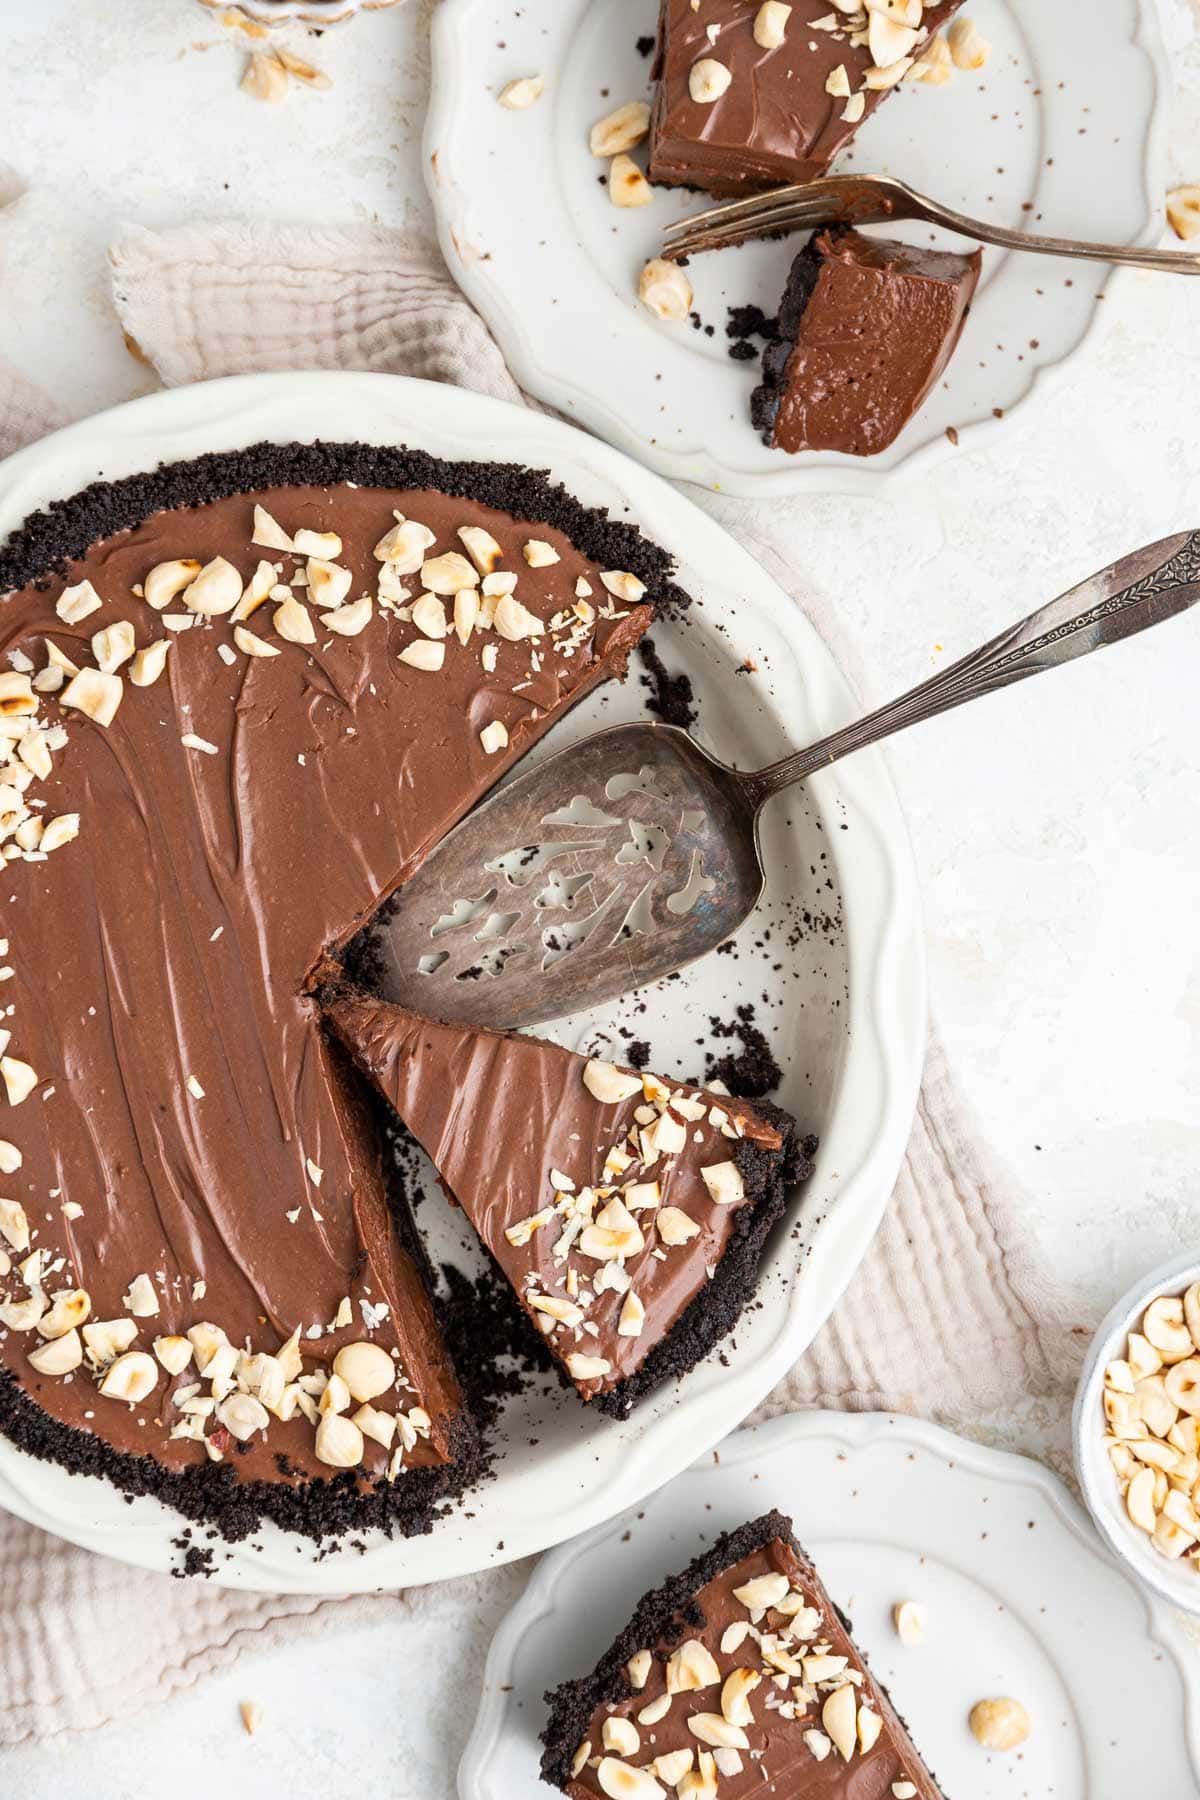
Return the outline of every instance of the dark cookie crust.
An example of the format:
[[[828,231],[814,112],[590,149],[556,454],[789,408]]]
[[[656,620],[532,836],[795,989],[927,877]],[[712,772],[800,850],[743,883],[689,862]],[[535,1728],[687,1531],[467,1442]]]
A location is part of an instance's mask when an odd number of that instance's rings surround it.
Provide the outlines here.
[[[790,1546],[801,1561],[809,1561],[793,1536],[790,1521],[777,1511],[770,1511],[719,1537],[710,1548],[638,1601],[631,1619],[589,1675],[565,1682],[543,1695],[551,1712],[540,1739],[544,1747],[541,1763],[542,1779],[551,1786],[565,1790],[570,1779],[570,1765],[577,1747],[585,1738],[592,1717],[598,1705],[623,1701],[633,1692],[625,1668],[631,1656],[645,1647],[676,1644],[688,1630],[703,1625],[703,1615],[694,1598],[698,1591],[729,1567],[777,1538]]]
[[[801,319],[816,286],[822,262],[815,248],[815,236],[796,256],[791,267],[781,304],[774,337],[764,348],[762,358],[762,383],[752,391],[750,406],[752,423],[768,446],[773,446],[777,414],[787,383],[787,368],[794,349]]]
[[[639,641],[636,652],[646,671],[642,678],[642,687],[648,691],[647,709],[666,723],[689,731],[694,727],[697,715],[696,700],[691,680],[685,673],[669,671],[659,655],[656,646],[648,635]]]

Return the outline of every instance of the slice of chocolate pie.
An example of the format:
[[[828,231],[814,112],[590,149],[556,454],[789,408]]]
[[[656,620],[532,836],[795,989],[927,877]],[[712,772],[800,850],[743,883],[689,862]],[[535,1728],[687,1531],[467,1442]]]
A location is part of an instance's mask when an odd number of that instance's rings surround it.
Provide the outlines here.
[[[763,352],[763,383],[752,393],[751,418],[768,444],[791,453],[816,449],[866,457],[886,450],[917,411],[948,362],[959,339],[979,277],[982,252],[963,254],[918,248],[845,229],[818,232],[794,260],[780,310],[778,336]]]
[[[264,1514],[314,1534],[374,1522],[409,1530],[427,1527],[434,1501],[470,1472],[476,1444],[404,1212],[389,1205],[368,1099],[344,1055],[322,1030],[310,993],[319,971],[473,803],[581,695],[620,670],[669,583],[666,553],[527,470],[360,445],[258,446],[95,487],[34,517],[0,553],[0,845],[5,871],[0,1158],[0,1427],[30,1452],[159,1496],[240,1536]]]
[[[546,1697],[552,1712],[543,1734],[542,1777],[574,1800],[664,1800],[673,1793],[681,1800],[943,1800],[939,1789],[881,1686],[873,1679],[841,1616],[781,1513],[770,1512],[723,1536],[679,1574],[641,1598],[630,1622],[590,1675],[565,1683]]]
[[[866,0],[861,10],[830,0],[828,5],[756,4],[754,0],[661,0],[655,59],[649,173],[654,182],[695,187],[719,196],[814,179],[824,172],[862,124],[908,72],[936,32],[955,14],[963,0]]]
[[[342,990],[326,999],[326,1015],[355,1060],[425,1150],[581,1397],[620,1417],[660,1380],[685,1373],[730,1330],[754,1288],[765,1238],[784,1208],[789,1185],[809,1173],[815,1139],[798,1140],[792,1120],[779,1109],[595,1061],[533,1037],[439,1023],[369,996]]]

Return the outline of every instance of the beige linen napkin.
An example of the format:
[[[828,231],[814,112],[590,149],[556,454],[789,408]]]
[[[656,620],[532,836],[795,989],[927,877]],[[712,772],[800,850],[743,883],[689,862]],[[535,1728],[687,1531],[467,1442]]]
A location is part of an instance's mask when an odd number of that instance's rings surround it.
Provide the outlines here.
[[[1074,1361],[1058,1302],[1022,1230],[1019,1195],[985,1150],[936,1041],[931,1044],[921,1101],[906,1160],[881,1231],[829,1325],[762,1409],[765,1414],[799,1406],[894,1408],[975,1425],[1018,1395],[1061,1399]],[[111,250],[115,302],[122,326],[169,386],[234,373],[316,367],[377,370],[447,381],[508,400],[522,399],[493,339],[453,284],[435,248],[383,229],[309,230],[216,226],[157,233],[130,229]],[[247,1596],[123,1569],[10,1519],[0,1527],[0,1746],[102,1724],[224,1668],[249,1647],[352,1628],[358,1620],[409,1608],[405,1595],[328,1601]],[[28,440],[51,423],[50,411],[18,376],[0,366],[0,448]],[[750,548],[773,564],[766,508]],[[834,618],[815,615],[812,621],[844,659]],[[513,1577],[477,1577],[481,1586]]]

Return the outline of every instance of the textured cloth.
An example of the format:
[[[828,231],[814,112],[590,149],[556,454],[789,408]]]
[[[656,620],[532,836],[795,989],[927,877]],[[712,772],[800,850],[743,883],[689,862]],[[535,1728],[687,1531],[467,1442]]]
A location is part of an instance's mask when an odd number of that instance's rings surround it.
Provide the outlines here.
[[[882,1227],[844,1299],[808,1353],[762,1408],[763,1416],[798,1406],[906,1409],[952,1423],[977,1422],[1018,1395],[1061,1395],[1070,1384],[1075,1358],[1055,1322],[1063,1316],[1021,1230],[1018,1195],[986,1153],[934,1040],[907,1158]],[[452,382],[505,400],[522,399],[490,334],[453,284],[435,248],[376,227],[319,232],[220,226],[159,233],[130,229],[111,250],[115,301],[124,330],[168,385],[243,372],[321,367],[383,371]],[[250,1596],[137,1572],[82,1552],[12,1519],[0,1523],[0,1744],[100,1725],[229,1665],[246,1647],[336,1631],[423,1602],[398,1596],[326,1600]],[[55,422],[52,409],[17,374],[0,366],[0,450],[27,441]],[[744,535],[751,549],[788,586],[769,539],[770,508],[763,507]],[[813,622],[844,660],[834,618],[815,616]],[[476,1580],[494,1585],[514,1577],[502,1571]]]
[[[986,1153],[965,1104],[955,1088],[940,1041],[934,1036],[929,1046],[916,1119],[901,1171],[882,1224],[842,1302],[791,1374],[773,1391],[757,1416],[765,1417],[801,1406],[914,1412],[953,1425],[979,1419],[1028,1395],[1070,1394],[1079,1360],[1057,1296],[1031,1247],[1010,1182]]]
[[[168,386],[242,373],[312,369],[348,369],[421,376],[514,402],[522,398],[489,331],[452,282],[436,248],[383,229],[265,231],[242,226],[186,227],[164,234],[132,227],[110,251],[115,299],[122,324]]]

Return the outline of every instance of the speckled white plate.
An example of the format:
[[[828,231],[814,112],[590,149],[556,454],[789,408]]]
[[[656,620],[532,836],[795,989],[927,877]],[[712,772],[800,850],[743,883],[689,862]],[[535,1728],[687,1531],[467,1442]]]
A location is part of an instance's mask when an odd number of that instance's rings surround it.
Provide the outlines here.
[[[737,939],[737,954],[711,956],[679,978],[592,1016],[560,1020],[551,1033],[565,1043],[619,1054],[618,1024],[651,1042],[653,1066],[668,1074],[701,1071],[709,1013],[728,1019],[750,993],[786,1074],[780,1096],[823,1139],[816,1172],[769,1246],[760,1298],[729,1341],[679,1388],[662,1390],[621,1425],[586,1409],[554,1382],[528,1391],[506,1409],[497,1474],[426,1538],[369,1542],[367,1553],[315,1561],[311,1544],[274,1529],[216,1559],[215,1579],[270,1591],[345,1591],[428,1582],[524,1556],[592,1526],[655,1489],[740,1422],[805,1348],[845,1287],[876,1227],[908,1139],[924,1047],[924,964],[910,851],[894,795],[878,753],[864,753],[776,803],[765,819],[764,855],[770,878],[765,904]],[[785,595],[721,529],[666,484],[594,439],[552,418],[455,389],[379,374],[255,375],[171,391],[133,402],[40,441],[0,466],[0,537],[31,511],[102,476],[111,478],[214,449],[319,437],[417,445],[440,456],[510,460],[549,470],[583,500],[632,518],[677,556],[682,584],[699,599],[685,626],[655,628],[660,653],[694,680],[700,701],[700,736],[743,766],[758,766],[851,717],[853,699],[827,651]],[[171,1567],[180,1519],[155,1501],[126,1502],[112,1487],[34,1461],[0,1438],[0,1504],[60,1535],[151,1568]],[[546,738],[548,751],[604,723],[644,713],[644,696],[636,678],[590,696]],[[478,1255],[432,1180],[417,1219],[436,1263]],[[804,925],[803,912],[837,917],[827,930]],[[770,928],[766,952],[753,945]]]
[[[1099,311],[1107,268],[984,249],[983,277],[960,345],[942,381],[888,452],[867,460],[832,454],[788,455],[764,446],[749,422],[748,401],[760,365],[729,360],[725,309],[752,301],[774,315],[799,238],[693,258],[689,270],[701,319],[715,334],[658,321],[636,301],[637,275],[667,223],[706,204],[702,197],[659,189],[652,205],[632,212],[613,208],[587,145],[588,126],[621,102],[647,94],[649,66],[635,42],[655,29],[656,0],[563,0],[515,8],[503,0],[443,0],[434,21],[434,85],[425,141],[427,175],[443,249],[456,278],[491,326],[522,387],[666,475],[749,496],[831,488],[869,491],[894,473],[917,474],[949,449],[948,429],[973,449],[1082,344]],[[1154,242],[1162,228],[1164,106],[1171,86],[1152,0],[971,0],[970,13],[994,47],[986,68],[939,89],[904,86],[868,121],[836,167],[893,174],[971,216],[1057,235],[1124,243]],[[507,79],[536,71],[547,79],[544,97],[525,113],[500,108],[495,97]],[[899,234],[928,239],[928,228],[903,228]]]
[[[497,1633],[487,1662],[479,1715],[459,1769],[460,1800],[534,1800],[548,1792],[536,1775],[546,1689],[589,1669],[627,1620],[639,1596],[695,1556],[720,1532],[775,1506],[789,1516],[837,1602],[853,1619],[855,1635],[947,1794],[971,1800],[1132,1800],[1133,1795],[1192,1800],[1200,1793],[1200,1722],[1196,1658],[1175,1617],[1105,1555],[1084,1513],[1057,1479],[1033,1461],[978,1446],[917,1420],[895,1415],[792,1415],[740,1432],[637,1510],[547,1556]],[[985,1753],[968,1731],[967,1714],[977,1699],[1000,1694],[1020,1699],[1031,1716],[1031,1736],[1018,1754]],[[902,1648],[891,1626],[891,1607],[908,1598],[927,1608],[926,1641],[918,1648]]]

